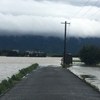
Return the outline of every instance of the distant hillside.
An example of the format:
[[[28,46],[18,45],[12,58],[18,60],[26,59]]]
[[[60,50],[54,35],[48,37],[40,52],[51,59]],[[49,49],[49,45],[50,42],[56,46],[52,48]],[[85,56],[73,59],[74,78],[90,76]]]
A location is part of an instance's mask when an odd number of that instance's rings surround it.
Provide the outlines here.
[[[56,37],[51,37],[35,36],[31,36],[25,35],[27,36],[0,36],[0,50],[5,50],[3,49],[10,50],[17,49],[21,51],[32,50],[36,49],[40,49],[42,51],[51,54],[49,53],[58,54],[62,54],[63,52],[63,39]],[[67,40],[67,52],[70,53],[78,53],[78,52],[83,45],[88,44],[92,44],[100,46],[100,38],[70,38],[68,39]]]
[[[8,36],[10,37],[6,36],[0,36],[0,50],[5,49],[10,50],[17,49],[21,51],[31,50],[38,49],[44,52],[49,53],[62,53],[63,51],[63,40],[59,39],[61,38],[52,37],[48,37],[48,38],[41,36]]]

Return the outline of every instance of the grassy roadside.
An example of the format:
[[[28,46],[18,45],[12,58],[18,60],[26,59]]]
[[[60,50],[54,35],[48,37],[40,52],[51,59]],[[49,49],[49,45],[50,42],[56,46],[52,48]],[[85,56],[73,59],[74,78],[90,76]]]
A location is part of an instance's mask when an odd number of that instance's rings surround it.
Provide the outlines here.
[[[81,62],[81,60],[79,59],[77,60],[72,60],[72,62]]]
[[[80,77],[76,74],[71,71],[71,70],[67,68],[67,70],[73,74],[81,80],[83,81],[94,89],[99,92],[100,92],[99,88],[91,83],[87,81],[86,80],[86,76],[88,75],[81,75]]]
[[[86,78],[90,75],[82,75],[80,76],[82,79],[83,80],[89,85],[100,92],[98,87],[87,81]]]
[[[36,64],[32,64],[32,65],[26,68],[24,68],[20,70],[19,69],[19,73],[15,75],[12,75],[12,76],[10,79],[9,76],[7,81],[6,79],[2,80],[1,84],[0,82],[0,94],[4,93],[6,91],[20,81],[22,78],[33,70],[37,68],[38,66],[37,62]]]
[[[89,85],[96,90],[100,92],[100,89],[96,86],[86,80],[87,76],[88,75],[81,75],[80,77],[74,73],[69,69],[67,68],[71,66],[69,65],[61,64],[62,68],[65,68],[73,74],[85,82]],[[81,62],[81,60],[79,59],[74,59],[73,58],[72,63],[77,62]],[[96,65],[94,66],[100,67],[100,64]],[[85,66],[87,66],[86,64]],[[89,66],[89,65],[88,64],[88,66]],[[91,67],[92,67],[92,66],[91,65]]]

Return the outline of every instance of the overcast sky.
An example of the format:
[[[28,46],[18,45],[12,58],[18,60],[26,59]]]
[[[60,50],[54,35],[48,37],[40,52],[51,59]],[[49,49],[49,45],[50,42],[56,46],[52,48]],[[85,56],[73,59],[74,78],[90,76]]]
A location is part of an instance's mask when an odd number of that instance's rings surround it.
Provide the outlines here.
[[[0,0],[0,35],[20,35],[28,34],[39,35],[52,36],[56,36],[63,37],[64,33],[64,24],[61,24],[61,22],[65,22],[66,21],[71,24],[67,26],[68,32],[67,31],[67,36],[74,37],[100,37],[100,0]]]

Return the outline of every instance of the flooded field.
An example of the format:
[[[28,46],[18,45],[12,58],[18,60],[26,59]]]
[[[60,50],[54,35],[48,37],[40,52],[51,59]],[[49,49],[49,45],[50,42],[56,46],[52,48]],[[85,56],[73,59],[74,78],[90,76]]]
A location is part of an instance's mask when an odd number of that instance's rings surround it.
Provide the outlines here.
[[[49,57],[43,58],[29,57],[0,57],[0,83],[3,79],[7,79],[7,77],[10,77],[14,74],[18,73],[19,69],[20,69],[30,66],[32,64],[37,63],[42,66],[52,65],[56,66],[60,66],[61,60],[61,58],[59,58],[53,57],[55,58]]]
[[[61,61],[61,58],[59,57],[45,57],[47,58],[43,57],[45,58],[38,57],[40,58],[34,57],[0,57],[0,83],[3,79],[7,79],[7,77],[11,77],[14,74],[18,73],[19,69],[20,69],[30,66],[32,64],[37,63],[41,66],[39,67],[53,65],[55,67],[62,66],[60,65]],[[80,76],[85,77],[86,80],[91,83],[97,86],[98,86],[99,90],[100,88],[100,67],[94,67],[96,66],[89,67],[91,66],[85,66],[84,63],[78,62],[74,62],[70,68],[68,69],[70,70],[74,73],[80,77]],[[79,58],[72,58],[75,60],[79,60]]]
[[[69,70],[81,78],[81,77],[85,78],[85,79],[87,82],[91,83],[96,86],[100,89],[100,67],[94,66],[85,66],[84,63],[78,62],[74,62],[73,64],[69,69]]]

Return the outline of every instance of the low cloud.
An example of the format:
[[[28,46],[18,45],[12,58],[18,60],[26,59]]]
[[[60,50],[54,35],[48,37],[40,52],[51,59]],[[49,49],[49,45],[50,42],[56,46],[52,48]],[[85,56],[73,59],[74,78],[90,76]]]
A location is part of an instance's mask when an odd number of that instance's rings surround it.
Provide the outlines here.
[[[98,3],[94,6],[98,6],[98,8],[100,4],[99,0],[95,1],[97,0],[47,0],[45,1],[57,2],[59,2],[69,4],[75,6],[84,6],[86,3],[86,6],[93,6],[96,2]],[[41,2],[46,0],[36,0],[35,1]]]
[[[100,22],[95,20],[83,19],[78,19],[76,23],[76,19],[74,19],[72,20],[73,24],[71,24],[70,30],[70,34],[69,32],[70,36],[81,37],[100,37]]]
[[[47,0],[49,1],[41,0],[1,0],[0,7],[0,35],[24,35],[28,34],[35,35],[52,36],[56,36],[63,37],[64,33],[64,24],[62,24],[60,23],[65,21],[65,20],[71,23],[70,26],[68,24],[68,31],[67,36],[72,37],[100,37],[99,32],[100,34],[100,11],[99,13],[100,8],[97,5],[90,10],[89,12],[84,15],[85,12],[92,7],[93,6],[91,6],[94,1],[94,0],[91,1],[90,5],[87,6],[82,9],[83,10],[76,15],[78,16],[73,17],[81,8],[80,4],[81,5],[84,4],[87,0],[80,2],[80,0],[73,1],[71,0],[66,2],[66,0],[59,0],[57,3],[56,0]],[[98,13],[95,12],[99,11],[98,12]],[[97,14],[94,14],[95,13]]]

